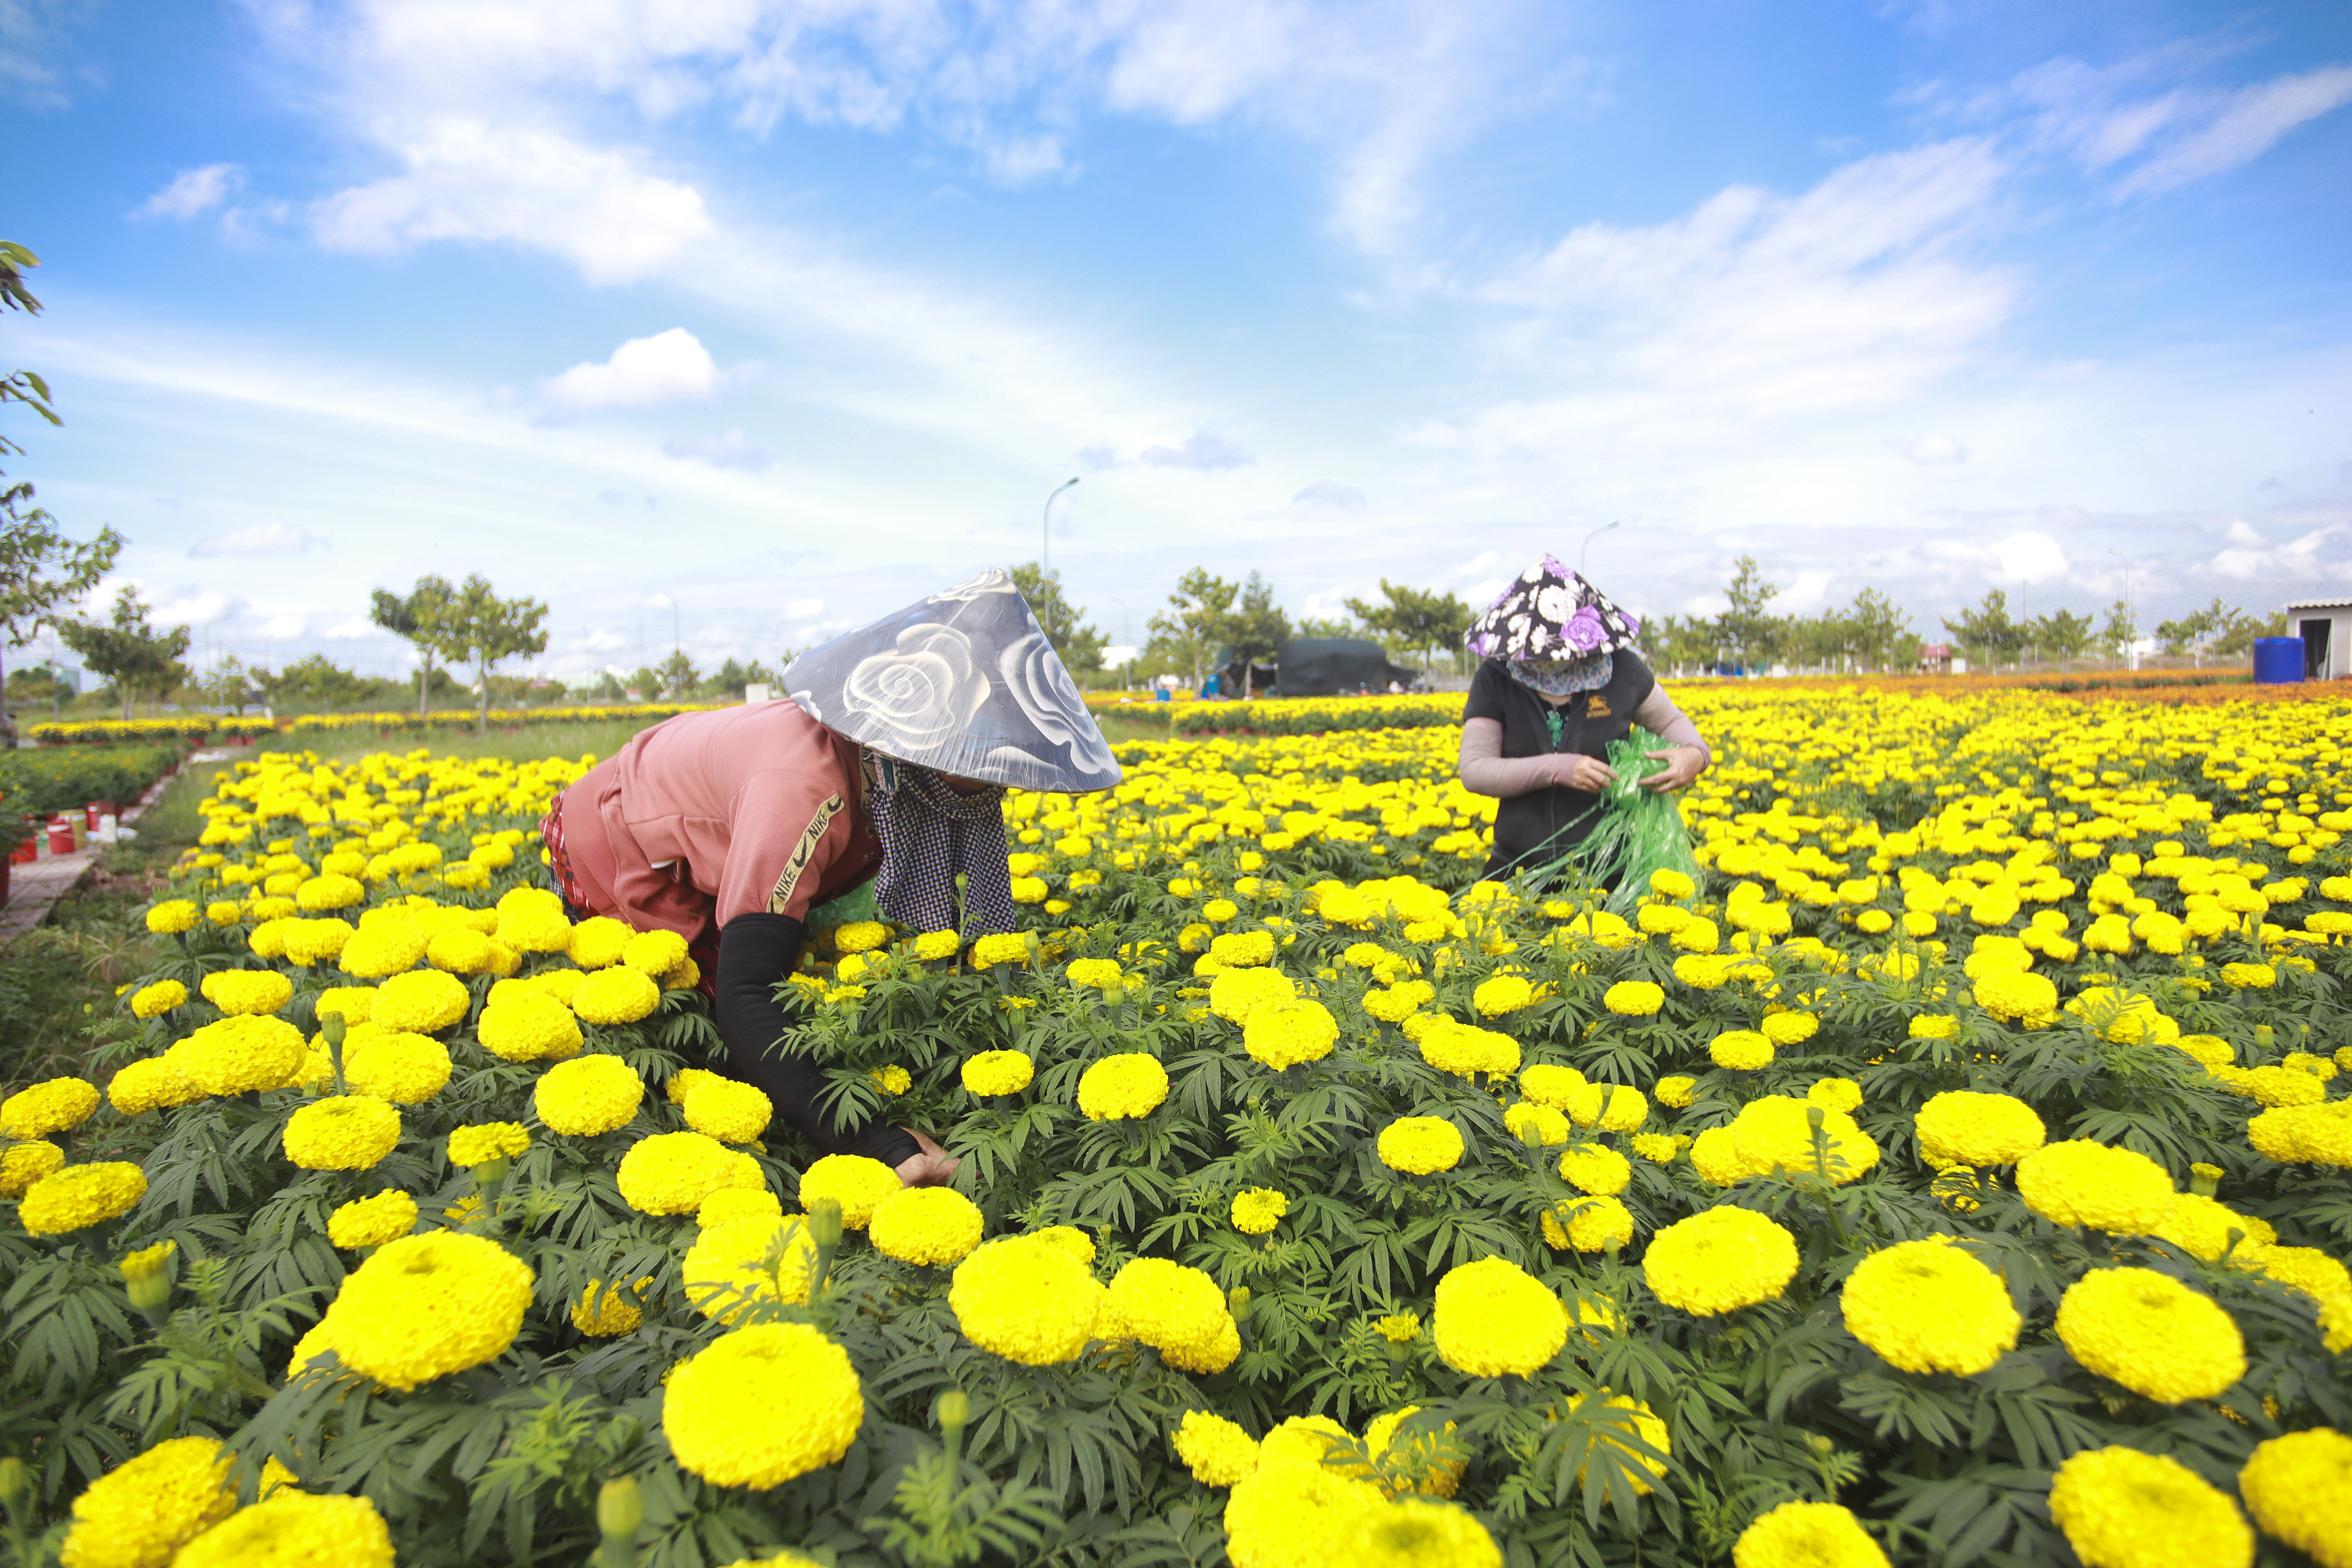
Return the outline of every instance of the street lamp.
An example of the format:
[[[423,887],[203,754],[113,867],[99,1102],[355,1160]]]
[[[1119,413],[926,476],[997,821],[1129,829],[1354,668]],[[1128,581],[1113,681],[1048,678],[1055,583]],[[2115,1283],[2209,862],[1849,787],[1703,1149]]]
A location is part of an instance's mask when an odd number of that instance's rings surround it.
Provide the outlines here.
[[[1080,482],[1078,477],[1074,477],[1048,494],[1041,516],[1041,572],[1040,582],[1041,593],[1045,592],[1050,571],[1050,515],[1053,503],[1064,491]],[[1051,627],[1046,628],[1050,641]]]
[[[2126,652],[2126,670],[2137,671],[2137,628],[2132,596],[2132,559],[2119,551],[2109,548],[2106,552],[2125,562],[2126,587],[2125,603],[2127,635]]]
[[[1587,554],[1592,541],[1611,531],[1617,529],[1620,525],[1619,521],[1613,521],[1608,524],[1588,535],[1580,552],[1578,574],[1581,578]]]

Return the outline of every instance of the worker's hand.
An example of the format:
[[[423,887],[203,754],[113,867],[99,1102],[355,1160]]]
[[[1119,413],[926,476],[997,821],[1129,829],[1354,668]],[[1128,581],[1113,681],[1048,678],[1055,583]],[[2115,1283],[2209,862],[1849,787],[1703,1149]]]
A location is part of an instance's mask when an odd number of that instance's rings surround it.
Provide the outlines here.
[[[1616,774],[1610,765],[1597,758],[1579,753],[1556,753],[1552,759],[1555,765],[1554,783],[1566,787],[1598,794],[1615,782]]]
[[[1640,782],[1643,786],[1660,792],[1679,791],[1693,782],[1707,765],[1707,753],[1702,747],[1682,746],[1643,753],[1647,757],[1664,762],[1665,765],[1657,773],[1643,777]]]
[[[950,1155],[928,1135],[917,1130],[901,1128],[918,1142],[919,1153],[899,1163],[896,1168],[903,1184],[909,1187],[944,1185],[951,1179],[960,1163],[959,1160]]]

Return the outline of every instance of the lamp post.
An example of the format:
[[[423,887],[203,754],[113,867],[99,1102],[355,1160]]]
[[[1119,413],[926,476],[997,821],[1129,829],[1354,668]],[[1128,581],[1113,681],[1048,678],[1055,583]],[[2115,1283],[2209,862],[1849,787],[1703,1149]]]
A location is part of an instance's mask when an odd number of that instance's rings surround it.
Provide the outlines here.
[[[1620,521],[1613,521],[1601,529],[1594,531],[1588,536],[1580,551],[1578,574],[1580,578],[1591,542],[1601,536],[1620,527]]]
[[[2137,671],[2137,627],[2132,592],[2132,559],[2119,551],[2110,548],[2105,552],[2125,562],[2126,576],[2125,604],[2126,623],[2129,633],[2125,652],[2126,670]]]
[[[1080,481],[1077,477],[1073,477],[1050,493],[1045,501],[1041,514],[1041,593],[1049,588],[1050,563],[1050,518],[1052,504],[1062,493]],[[1051,627],[1047,626],[1046,630],[1050,643]]]

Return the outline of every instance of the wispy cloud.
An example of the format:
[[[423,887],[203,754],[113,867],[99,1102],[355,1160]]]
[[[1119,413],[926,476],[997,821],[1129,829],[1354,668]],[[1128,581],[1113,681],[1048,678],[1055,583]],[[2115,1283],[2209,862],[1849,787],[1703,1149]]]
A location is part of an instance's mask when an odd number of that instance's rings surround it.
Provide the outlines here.
[[[752,472],[767,468],[773,458],[765,445],[746,436],[739,426],[716,437],[675,437],[665,442],[663,449],[671,458],[696,459],[718,468],[732,468]]]
[[[196,557],[275,553],[299,553],[314,546],[324,546],[325,541],[303,529],[278,521],[253,526],[235,532],[204,538],[190,547],[187,554]]]
[[[219,163],[183,171],[164,186],[154,193],[133,212],[136,216],[189,219],[220,205],[244,184],[244,171],[236,163]]]
[[[1138,460],[1145,465],[1189,468],[1205,472],[1230,469],[1245,466],[1255,460],[1230,431],[1220,426],[1207,426],[1197,429],[1179,446],[1154,445],[1141,451]]]

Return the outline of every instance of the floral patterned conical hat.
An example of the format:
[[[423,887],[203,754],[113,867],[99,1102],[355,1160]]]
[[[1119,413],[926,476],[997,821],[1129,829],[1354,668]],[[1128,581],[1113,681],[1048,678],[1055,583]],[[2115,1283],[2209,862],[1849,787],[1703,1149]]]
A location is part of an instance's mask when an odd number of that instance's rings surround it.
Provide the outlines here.
[[[1549,555],[1522,573],[1469,629],[1465,644],[1475,656],[1502,659],[1517,679],[1554,695],[1595,689],[1609,679],[1614,651],[1633,646],[1639,635],[1641,620],[1620,608],[1586,580]]]

